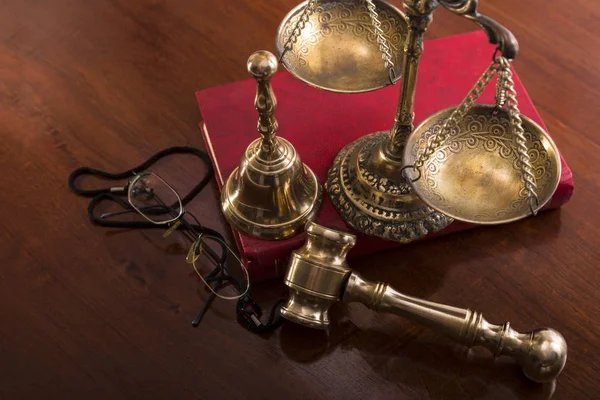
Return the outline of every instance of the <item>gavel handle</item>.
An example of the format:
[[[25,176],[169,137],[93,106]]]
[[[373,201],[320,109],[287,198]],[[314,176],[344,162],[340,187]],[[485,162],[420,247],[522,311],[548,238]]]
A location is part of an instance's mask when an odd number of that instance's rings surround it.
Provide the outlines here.
[[[567,345],[562,335],[552,328],[537,329],[526,333],[520,333],[513,330],[508,322],[502,325],[490,324],[477,312],[436,303],[402,294],[385,284],[366,281],[354,272],[350,276],[342,299],[348,302],[359,302],[374,310],[405,316],[443,333],[460,343],[470,347],[479,345],[487,348],[497,356],[502,355],[511,356],[519,363],[527,377],[537,382],[553,381],[561,372],[567,359]]]

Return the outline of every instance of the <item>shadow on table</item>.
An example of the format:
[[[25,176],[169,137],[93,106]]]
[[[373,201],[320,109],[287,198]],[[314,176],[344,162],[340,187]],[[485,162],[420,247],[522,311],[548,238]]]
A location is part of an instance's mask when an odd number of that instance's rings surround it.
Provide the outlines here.
[[[470,349],[452,343],[440,336],[428,333],[425,328],[421,329],[410,325],[406,331],[394,336],[372,329],[362,330],[350,321],[346,320],[333,325],[328,331],[311,329],[286,321],[280,333],[280,344],[285,355],[296,362],[311,364],[337,351],[348,352],[359,355],[368,364],[372,371],[384,380],[400,385],[415,388],[425,388],[432,398],[534,399],[539,400],[551,398],[555,391],[557,381],[541,384],[531,381],[524,376],[519,365],[508,357],[494,358],[489,351],[478,347]],[[340,369],[340,377],[344,374]]]

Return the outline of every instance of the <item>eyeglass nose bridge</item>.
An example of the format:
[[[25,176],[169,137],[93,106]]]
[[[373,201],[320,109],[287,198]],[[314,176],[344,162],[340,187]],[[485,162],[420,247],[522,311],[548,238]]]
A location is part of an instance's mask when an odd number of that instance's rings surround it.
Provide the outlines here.
[[[139,194],[148,196],[153,195],[154,195],[154,190],[153,188],[145,187],[136,187],[132,189],[131,189],[134,194],[137,195]]]

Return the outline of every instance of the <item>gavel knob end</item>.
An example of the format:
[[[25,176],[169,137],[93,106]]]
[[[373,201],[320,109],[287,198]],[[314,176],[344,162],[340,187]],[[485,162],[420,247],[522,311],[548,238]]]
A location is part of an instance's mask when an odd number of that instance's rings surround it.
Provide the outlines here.
[[[272,77],[276,72],[278,68],[278,63],[277,59],[273,54],[268,51],[264,50],[260,50],[253,53],[248,59],[247,64],[248,71],[253,78],[258,79],[267,79]]]
[[[554,380],[560,374],[564,367],[567,359],[567,345],[563,336],[556,330],[549,328],[532,331],[531,341],[527,352],[522,359],[520,363],[526,376],[531,379],[537,382],[546,382]]]

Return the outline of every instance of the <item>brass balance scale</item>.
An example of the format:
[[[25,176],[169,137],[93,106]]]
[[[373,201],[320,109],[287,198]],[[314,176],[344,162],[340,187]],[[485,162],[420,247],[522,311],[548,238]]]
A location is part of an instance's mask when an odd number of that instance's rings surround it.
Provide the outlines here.
[[[454,219],[480,224],[496,224],[514,221],[537,213],[551,198],[558,185],[561,171],[559,154],[554,143],[542,128],[519,112],[510,63],[518,54],[518,43],[510,31],[491,19],[477,12],[478,0],[404,0],[404,12],[381,0],[308,0],[295,8],[285,17],[277,32],[276,47],[279,60],[295,77],[316,88],[339,93],[358,93],[381,89],[402,79],[399,103],[391,131],[371,133],[349,144],[340,151],[329,171],[325,188],[329,197],[344,221],[356,231],[403,243],[413,241],[448,226]],[[519,334],[505,326],[489,325],[479,314],[402,295],[384,285],[365,282],[345,266],[345,255],[356,239],[352,236],[312,224],[321,203],[322,189],[315,175],[304,165],[290,142],[275,135],[279,127],[273,115],[277,104],[269,81],[277,69],[277,59],[270,52],[258,51],[249,58],[248,69],[257,82],[255,106],[259,114],[258,130],[262,137],[250,144],[238,168],[231,174],[222,191],[222,209],[228,221],[240,231],[265,239],[285,239],[307,228],[308,237],[306,246],[292,255],[285,282],[290,288],[290,299],[282,309],[282,315],[290,320],[313,327],[327,327],[327,307],[336,300],[360,301],[376,309],[410,316],[430,326],[435,327],[468,344],[482,344],[501,354],[511,354],[519,360],[530,378],[541,381],[556,378],[566,362],[566,344],[561,334],[551,329]],[[460,105],[434,113],[415,128],[413,107],[420,56],[423,50],[423,36],[432,18],[433,12],[439,5],[474,22],[487,33],[490,43],[498,45],[489,65]],[[495,105],[475,104],[480,95],[495,78],[496,82]]]
[[[510,31],[477,11],[477,0],[404,0],[405,15],[395,7],[380,0],[310,0],[299,5],[286,16],[277,31],[276,47],[280,62],[297,78],[319,89],[343,93],[357,93],[376,90],[397,82],[403,75],[397,112],[391,131],[371,133],[349,144],[339,152],[329,172],[325,187],[331,200],[346,223],[356,231],[400,242],[409,242],[446,227],[455,219],[480,224],[496,224],[514,221],[534,214],[549,201],[558,184],[560,176],[560,159],[554,143],[542,128],[519,112],[509,62],[518,54],[518,43]],[[301,231],[305,222],[313,218],[320,203],[316,179],[301,163],[286,162],[275,174],[271,169],[272,159],[295,152],[288,141],[276,137],[273,154],[254,157],[259,141],[252,144],[242,162],[242,166],[232,176],[223,197],[225,215],[235,226],[252,235],[273,239],[286,238]],[[433,10],[440,5],[478,24],[498,48],[489,67],[459,106],[441,111],[427,118],[415,130],[413,108],[420,54],[423,50],[423,35],[432,19]],[[259,79],[257,96],[273,106],[267,110],[257,105],[263,124],[258,130],[270,140],[277,128],[273,115],[275,101],[268,81],[269,75],[266,82]],[[475,101],[496,75],[496,105],[477,105]],[[289,174],[299,178],[276,179],[268,184],[243,175],[254,171],[269,179]],[[244,163],[256,164],[257,159],[269,160],[269,168],[245,168]],[[265,223],[265,214],[273,215]]]
[[[403,77],[396,117],[391,130],[367,135],[341,149],[330,170],[325,187],[338,212],[351,227],[360,232],[400,242],[408,242],[445,227],[455,219],[482,224],[493,224],[513,221],[536,213],[552,196],[560,179],[560,161],[555,145],[543,129],[519,113],[509,63],[518,53],[518,43],[510,31],[494,21],[478,13],[476,0],[434,1],[404,0],[406,17],[400,10],[382,1],[368,0],[311,0],[298,6],[286,16],[278,31],[276,45],[281,62],[293,75],[315,87],[335,92],[354,93],[380,89]],[[420,56],[423,49],[423,35],[431,20],[433,11],[440,5],[479,24],[487,33],[491,43],[498,45],[499,51],[489,68],[459,107],[443,110],[429,117],[414,130],[413,104]],[[490,82],[497,75],[497,105],[475,105],[476,99]]]

